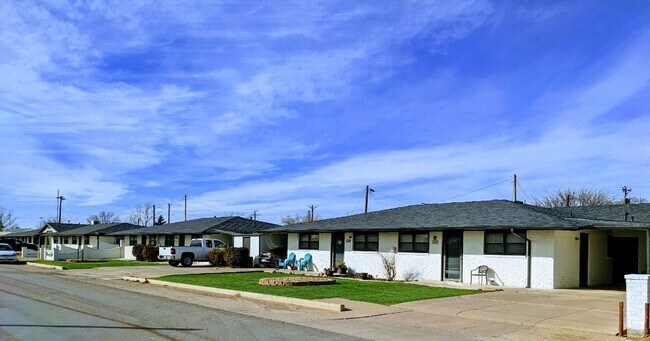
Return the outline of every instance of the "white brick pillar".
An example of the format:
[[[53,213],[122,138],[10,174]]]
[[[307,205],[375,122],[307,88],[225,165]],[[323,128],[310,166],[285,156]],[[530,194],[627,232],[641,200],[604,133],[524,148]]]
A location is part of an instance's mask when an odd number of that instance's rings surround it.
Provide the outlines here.
[[[646,274],[631,274],[625,275],[626,283],[626,321],[628,334],[639,334],[643,333],[645,308],[645,303],[649,303],[650,291],[650,275]]]

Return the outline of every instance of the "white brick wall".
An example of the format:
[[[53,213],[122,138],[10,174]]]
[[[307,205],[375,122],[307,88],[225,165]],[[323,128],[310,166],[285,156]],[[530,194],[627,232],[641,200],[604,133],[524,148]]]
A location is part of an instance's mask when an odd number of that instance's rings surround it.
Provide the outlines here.
[[[397,274],[397,279],[403,279],[405,274],[409,272],[419,273],[419,280],[440,280],[442,232],[430,232],[430,248],[429,253],[399,253],[395,254]],[[353,243],[347,241],[352,239],[354,233],[348,232],[345,236],[345,249],[344,260],[350,271],[355,272],[366,272],[378,278],[385,278],[385,273],[379,252],[353,251]],[[288,233],[288,250],[295,253],[298,258],[303,257],[308,252],[312,254],[317,272],[330,266],[331,233],[320,233],[319,251],[298,249],[298,233]],[[380,232],[379,237],[379,250],[386,255],[391,255],[393,250],[398,248],[398,232]]]
[[[643,332],[644,318],[644,305],[649,302],[650,292],[650,275],[631,274],[625,276],[626,282],[626,300],[627,304],[626,309],[626,320],[628,333],[633,334],[640,334]]]
[[[288,255],[292,252],[296,254],[296,259],[304,258],[307,253],[312,254],[312,270],[319,272],[326,268],[330,267],[330,261],[331,255],[330,251],[331,245],[331,233],[319,233],[319,250],[299,250],[298,233],[288,233]]]
[[[555,231],[554,246],[554,288],[575,288],[579,286],[579,253],[580,249],[579,232],[567,231]]]
[[[478,281],[477,277],[471,280],[470,272],[474,269],[481,265],[487,265],[490,269],[488,276],[488,281],[495,285],[517,287],[525,287],[527,283],[527,260],[526,256],[486,255],[483,254],[484,250],[484,231],[466,231],[463,236],[463,244],[462,281],[465,283],[470,283],[470,279],[474,284]]]
[[[544,231],[528,231],[527,236],[532,242],[531,249],[532,256],[531,263],[531,288],[552,289],[554,284],[554,262],[556,261],[554,258],[554,231],[542,230]]]

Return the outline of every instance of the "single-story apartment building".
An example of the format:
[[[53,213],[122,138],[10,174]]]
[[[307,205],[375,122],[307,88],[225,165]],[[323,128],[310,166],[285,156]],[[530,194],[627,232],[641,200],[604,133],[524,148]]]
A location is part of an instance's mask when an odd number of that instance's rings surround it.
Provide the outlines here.
[[[37,238],[40,228],[36,228],[34,229],[24,229],[8,230],[3,234],[2,238],[8,238],[22,241],[23,242],[33,244],[38,244],[38,238]]]
[[[224,217],[202,218],[179,222],[171,223],[153,227],[142,227],[135,229],[118,231],[106,234],[109,236],[124,239],[124,246],[130,247],[136,244],[146,244],[164,246],[187,246],[193,238],[212,238],[220,240],[229,246],[234,246],[238,247],[245,246],[249,248],[252,258],[262,252],[278,246],[286,246],[286,235],[277,233],[261,233],[269,229],[278,227],[278,225],[261,221],[234,216]],[[125,254],[130,255],[128,249]]]
[[[503,200],[414,205],[269,229],[273,233],[284,232],[288,237],[288,252],[302,258],[309,252],[312,256],[312,270],[321,271],[344,261],[350,272],[364,272],[380,278],[385,276],[382,257],[394,261],[398,279],[417,278],[422,280],[472,282],[482,280],[493,285],[516,287],[549,288],[566,288],[609,285],[623,282],[623,275],[627,273],[647,273],[650,223],[650,204],[579,207],[552,209]],[[487,266],[486,279],[474,276],[480,266]]]

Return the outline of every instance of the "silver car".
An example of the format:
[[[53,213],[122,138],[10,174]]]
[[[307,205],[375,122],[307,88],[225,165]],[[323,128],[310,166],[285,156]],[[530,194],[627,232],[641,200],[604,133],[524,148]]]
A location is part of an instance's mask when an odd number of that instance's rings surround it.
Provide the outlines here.
[[[16,253],[9,244],[0,243],[0,262],[14,262],[14,263],[18,261],[17,255]]]

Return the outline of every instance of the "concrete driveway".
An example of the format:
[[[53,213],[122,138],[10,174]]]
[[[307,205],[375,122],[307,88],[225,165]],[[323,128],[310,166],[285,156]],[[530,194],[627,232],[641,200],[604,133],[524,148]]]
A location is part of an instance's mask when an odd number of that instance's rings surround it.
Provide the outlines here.
[[[197,274],[222,273],[235,272],[255,272],[264,271],[261,269],[247,269],[219,268],[209,265],[209,263],[196,263],[191,267],[173,267],[168,265],[152,266],[107,267],[101,267],[90,269],[80,269],[66,270],[59,272],[65,275],[74,276],[91,277],[106,280],[120,279],[124,276],[143,278],[152,278],[170,275]]]
[[[476,320],[540,327],[562,328],[613,335],[617,332],[618,320],[618,302],[625,301],[625,291],[588,289],[553,290],[507,289],[503,291],[482,294],[405,303],[392,306],[423,313],[466,318]]]

